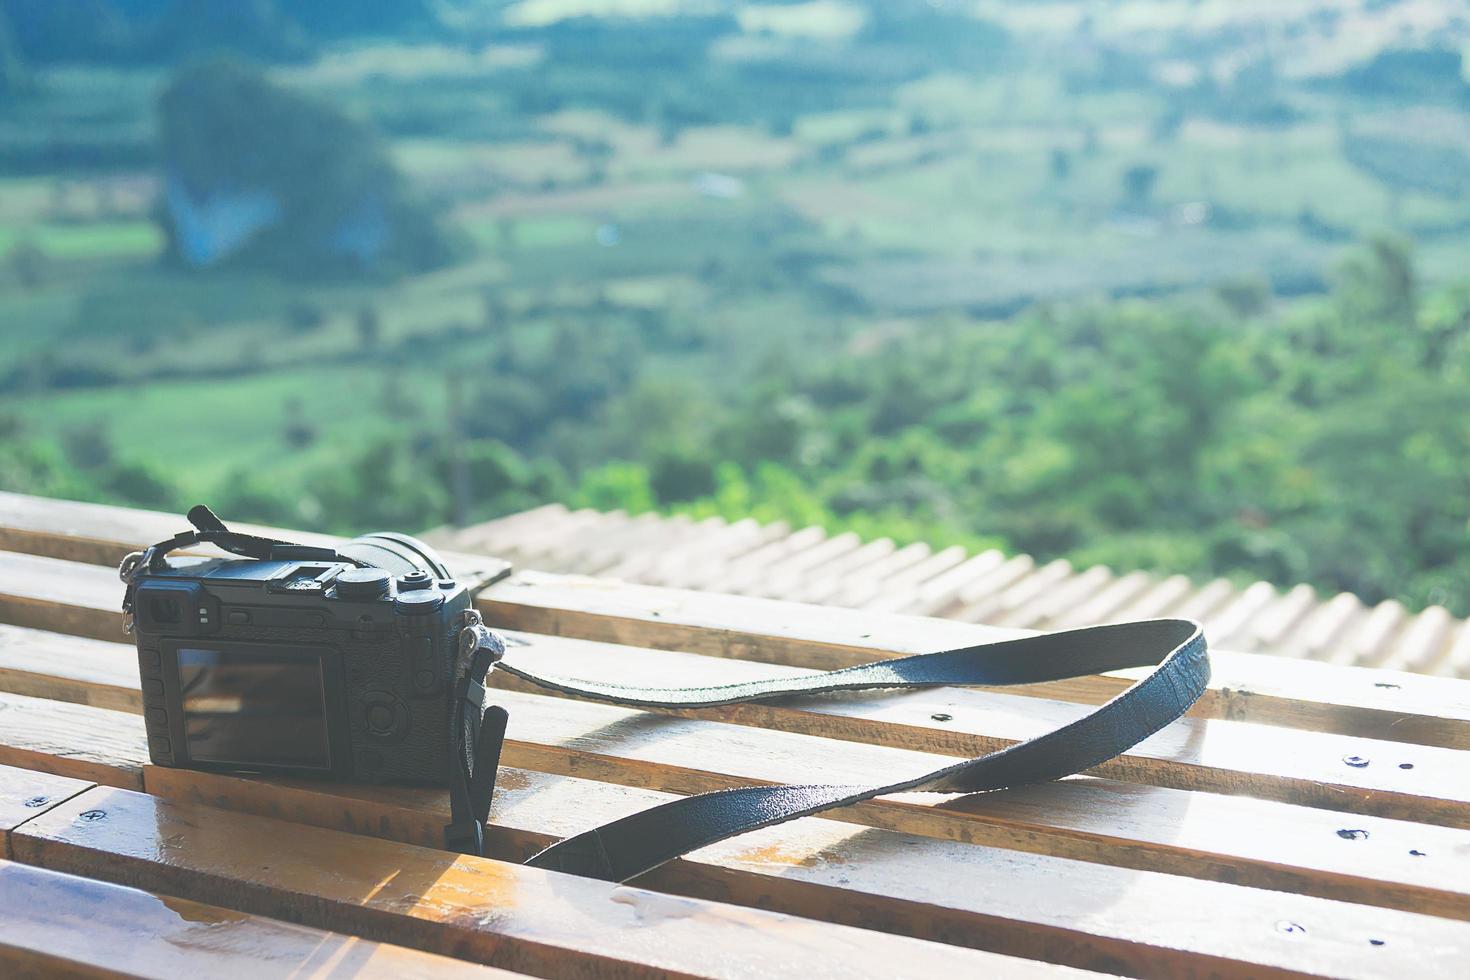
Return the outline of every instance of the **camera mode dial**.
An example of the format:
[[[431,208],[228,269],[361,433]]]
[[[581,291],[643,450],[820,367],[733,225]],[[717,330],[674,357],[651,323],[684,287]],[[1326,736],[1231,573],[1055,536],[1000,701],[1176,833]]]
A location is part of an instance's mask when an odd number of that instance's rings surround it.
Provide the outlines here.
[[[335,579],[336,592],[339,598],[351,600],[376,600],[387,593],[391,579],[390,572],[380,568],[353,568],[342,571]]]

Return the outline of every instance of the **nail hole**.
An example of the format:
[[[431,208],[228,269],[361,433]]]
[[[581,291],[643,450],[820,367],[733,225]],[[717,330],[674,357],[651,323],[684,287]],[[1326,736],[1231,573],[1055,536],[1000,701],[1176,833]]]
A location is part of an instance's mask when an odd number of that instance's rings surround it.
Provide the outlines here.
[[[1410,763],[1401,763],[1398,767],[1402,770],[1410,770],[1414,769],[1414,764]]]
[[[1343,762],[1347,765],[1354,768],[1365,768],[1370,764],[1367,758],[1355,755],[1350,755],[1343,758]]]
[[[1306,930],[1304,926],[1288,920],[1281,920],[1276,923],[1276,927],[1278,931],[1288,934],[1305,934]]]
[[[1411,849],[1408,853],[1412,856],[1418,857],[1423,856],[1427,856],[1426,852],[1416,849]]]
[[[1395,690],[1400,689],[1400,685],[1395,683],[1385,682],[1374,682],[1374,687],[1382,689],[1390,689]]]
[[[1369,835],[1369,831],[1362,829],[1339,829],[1336,833],[1341,838],[1349,840],[1359,840],[1368,839]]]
[[[952,720],[953,716],[947,713],[935,713],[931,715],[931,719],[940,722],[947,722]]]
[[[1385,941],[1381,939],[1373,938],[1369,940],[1370,944],[1376,947],[1383,946],[1385,945]]]

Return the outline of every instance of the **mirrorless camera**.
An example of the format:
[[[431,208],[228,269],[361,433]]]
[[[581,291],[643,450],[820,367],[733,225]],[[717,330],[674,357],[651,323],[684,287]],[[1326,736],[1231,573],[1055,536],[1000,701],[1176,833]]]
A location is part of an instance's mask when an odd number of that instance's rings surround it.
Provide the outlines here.
[[[125,606],[136,639],[150,759],[159,766],[328,777],[353,781],[446,785],[452,761],[450,708],[459,633],[470,620],[472,592],[508,572],[508,565],[465,579],[453,577],[431,547],[407,534],[371,533],[339,547],[307,547],[227,530],[205,507],[188,514],[196,529],[126,559],[121,571],[128,588]],[[221,559],[166,557],[169,551],[201,542],[213,543],[241,557]]]

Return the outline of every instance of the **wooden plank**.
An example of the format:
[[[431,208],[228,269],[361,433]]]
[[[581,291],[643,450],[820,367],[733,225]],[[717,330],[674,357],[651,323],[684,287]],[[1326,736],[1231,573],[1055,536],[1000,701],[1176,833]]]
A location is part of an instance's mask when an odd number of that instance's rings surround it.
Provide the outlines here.
[[[1096,775],[1144,784],[1238,794],[1351,812],[1470,828],[1470,769],[1455,750],[1218,720],[1186,719],[1163,730],[1125,754],[1090,771]],[[1088,709],[1077,704],[985,690],[952,688],[908,693],[812,699],[794,703],[737,705],[682,714],[734,723],[949,755],[973,757],[1074,721]],[[98,636],[122,627],[119,611],[101,606],[117,587],[99,580],[99,568],[35,556],[0,556],[0,617],[29,626]],[[610,647],[518,633],[544,670],[582,677],[676,677],[690,684],[726,683],[774,673],[800,673],[804,669],[633,647]]]
[[[4,693],[0,695],[0,766],[9,766],[112,786],[133,789],[142,789],[142,767],[148,760],[143,722],[139,715],[76,704]]]
[[[1316,807],[1470,828],[1470,769],[1459,751],[1267,727],[1241,722],[1186,719],[1164,729],[1117,759],[1089,771],[1096,775],[1143,784],[1247,795]],[[1070,723],[1088,710],[1075,704],[967,689],[834,696],[664,713],[953,756],[978,755]],[[514,644],[508,658],[534,665],[550,674],[606,680],[634,677],[678,678],[696,686],[732,683],[772,674],[799,675],[801,669],[507,632]],[[542,690],[499,672],[492,676],[497,686],[545,694]],[[943,759],[913,759],[911,764],[938,767]]]
[[[867,611],[837,610],[778,601],[627,584],[587,578],[522,572],[486,591],[478,605],[492,622],[507,628],[827,670],[883,657],[950,648],[1024,633],[947,620]],[[1191,717],[1227,719],[1470,750],[1470,680],[1376,671],[1260,655],[1214,651],[1212,686],[1191,711]],[[0,548],[114,566],[124,554],[178,531],[181,519],[169,514],[0,493]],[[1137,672],[1120,672],[1012,689],[1017,694],[1096,704],[1115,696],[1136,678]],[[266,528],[262,532],[314,540],[318,537]],[[109,591],[103,604],[114,606],[117,600]]]
[[[800,909],[801,914],[859,921],[870,928],[927,932],[954,943],[1136,975],[1254,976],[1278,970],[1290,975],[1361,976],[1416,964],[1425,969],[1424,950],[1446,962],[1470,950],[1470,925],[1409,913],[1092,865],[867,831],[845,831],[828,821],[806,820],[798,828],[776,828],[702,851],[655,876],[659,887],[682,893],[691,882],[708,891],[717,881],[733,900],[759,899],[763,907]],[[345,876],[349,902],[378,900],[370,885],[382,875],[358,849],[306,829],[241,832],[216,809],[181,803],[177,814],[163,806],[143,807],[134,795],[108,790],[142,811],[117,817],[108,804],[83,797],[85,807],[105,812],[116,834],[97,863],[55,865],[113,879],[113,851],[148,860],[159,854],[156,835],[173,837],[162,859],[210,869],[211,877],[250,878],[255,869],[264,840],[290,843],[267,851],[270,869],[289,867],[293,881],[340,891]],[[438,905],[438,894],[424,894],[421,885],[453,876],[444,866],[475,868],[480,862],[420,849],[414,860],[434,864],[433,874],[418,874],[401,853],[390,865],[413,884],[411,894]],[[50,860],[27,848],[28,835],[59,836],[68,844],[85,844],[90,827],[55,814],[25,825],[17,835],[17,855],[48,864]],[[561,814],[560,827],[572,822],[588,798],[585,783],[565,784],[555,806],[543,798],[540,810]],[[271,786],[263,781],[206,776],[196,784],[205,799],[228,798],[246,783],[259,792]],[[549,894],[495,888],[496,895],[536,919]],[[455,881],[449,902],[469,902],[494,886],[466,887]],[[495,832],[493,846],[503,850],[539,831]],[[126,877],[118,879],[158,889],[181,887],[170,879]],[[262,914],[285,914],[281,906],[254,907],[231,890],[231,903]],[[1308,949],[1287,940],[1298,927],[1315,937]],[[424,945],[392,930],[374,933],[397,943]],[[398,910],[410,899],[400,886],[386,900]],[[361,922],[324,920],[313,925],[352,930]],[[1365,965],[1365,950],[1394,949]],[[301,808],[301,795],[274,804]],[[537,965],[512,961],[503,965],[532,970]],[[983,890],[965,887],[984,880]],[[475,914],[461,909],[459,921]]]
[[[128,976],[171,978],[242,976],[299,980],[348,976],[437,980],[441,978],[510,978],[518,975],[441,956],[255,916],[228,909],[0,860],[0,972],[8,976]]]
[[[954,801],[917,794],[878,801],[832,815],[836,819],[954,840],[1470,919],[1470,834],[1458,830],[1252,800],[1078,778],[1053,785]],[[819,770],[830,779],[879,779],[938,762],[931,758],[772,732],[746,731],[732,737],[722,725],[698,721],[645,725],[637,712],[509,694],[513,712],[506,764],[587,777],[630,787],[694,792],[779,779],[802,779]],[[349,812],[333,801],[317,808],[328,815],[305,821],[371,834],[379,825],[400,828],[384,835],[417,843],[436,844],[447,804],[443,795],[400,790],[354,791],[332,787],[359,800]],[[303,820],[298,811],[253,808],[234,798],[186,796],[203,777],[192,772],[148,767],[144,779],[147,791]],[[639,808],[631,802],[621,811],[614,804],[595,818],[572,806],[564,835]],[[557,810],[542,807],[522,818],[532,831],[557,826]],[[84,746],[93,723],[77,718],[70,737]],[[951,857],[939,853],[924,877],[940,876]],[[502,785],[502,798],[524,775]],[[843,860],[843,868],[866,862]]]
[[[136,713],[141,711],[137,662],[131,646],[59,633],[0,624],[0,689],[33,697],[69,701]]]
[[[646,887],[682,894],[717,894],[726,900],[866,927],[1142,975],[1179,974],[1178,952],[1189,951],[1238,961],[1212,967],[1229,976],[1292,962],[1255,949],[1230,950],[1229,936],[1244,927],[1247,946],[1263,934],[1254,924],[1285,914],[1344,936],[1353,923],[1391,929],[1397,912],[1358,918],[1363,909],[1340,902],[1313,902],[1231,886],[1185,882],[1170,876],[1082,866],[1072,862],[878,831],[856,831],[825,820],[806,820],[713,845],[640,879]],[[382,836],[420,834],[432,841],[443,810],[426,804],[422,793],[284,783],[149,767],[151,793],[332,827],[346,819]],[[551,840],[671,797],[509,768],[486,837],[492,856],[520,861]],[[1462,924],[1445,929],[1435,925],[1438,940],[1465,949]],[[1196,912],[1205,906],[1213,910],[1207,927]],[[987,882],[983,889],[965,887],[975,881]]]
[[[0,765],[0,857],[9,856],[9,835],[14,828],[48,809],[93,786],[92,782],[4,765]]]
[[[928,618],[822,608],[772,600],[717,595],[526,572],[487,590],[478,604],[489,621],[505,628],[818,669],[834,669],[883,657],[946,649],[1025,634],[1021,632]],[[1191,717],[1226,719],[1470,750],[1470,681],[1291,660],[1265,655],[1212,651],[1211,687],[1190,713]],[[1120,672],[1008,689],[1014,694],[1095,704],[1116,696],[1140,675],[1139,671]]]
[[[658,893],[482,859],[98,787],[17,828],[12,839],[16,858],[26,863],[343,932],[372,935],[385,941],[525,972],[557,977],[732,976],[808,977],[816,970],[852,977],[888,977],[903,973],[1056,975],[1049,966],[864,930]]]

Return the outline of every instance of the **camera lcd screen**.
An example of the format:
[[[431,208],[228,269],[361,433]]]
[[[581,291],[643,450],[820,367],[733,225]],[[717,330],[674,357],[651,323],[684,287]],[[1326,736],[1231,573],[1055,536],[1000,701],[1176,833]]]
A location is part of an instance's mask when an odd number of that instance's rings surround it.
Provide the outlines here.
[[[278,766],[327,770],[331,768],[321,655],[306,650],[294,651],[267,650],[245,652],[235,647],[227,649],[180,648],[177,653],[188,753],[192,760],[242,766]]]

